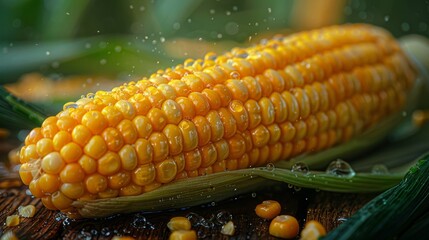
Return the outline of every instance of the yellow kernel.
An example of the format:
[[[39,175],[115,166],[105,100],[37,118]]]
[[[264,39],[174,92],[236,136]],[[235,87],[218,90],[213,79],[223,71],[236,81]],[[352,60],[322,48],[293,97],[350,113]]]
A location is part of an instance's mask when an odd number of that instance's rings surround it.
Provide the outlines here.
[[[192,121],[186,120],[182,120],[178,125],[182,133],[183,139],[183,151],[189,151],[197,147],[198,143],[198,133],[194,123]]]
[[[116,102],[114,106],[121,112],[123,117],[126,119],[133,119],[135,115],[135,110],[132,104],[129,102],[125,100],[118,100],[120,101]]]
[[[124,140],[121,133],[115,128],[109,127],[103,131],[101,135],[105,142],[109,150],[112,151],[116,152],[120,150],[124,144]]]
[[[86,126],[93,134],[97,134],[102,132],[108,125],[108,122],[101,112],[95,111],[90,111],[86,113],[85,113],[82,118],[82,125]]]
[[[173,159],[176,163],[177,168],[177,172],[179,173],[183,171],[185,167],[185,158],[183,153],[181,154],[179,154],[173,157]]]
[[[83,125],[78,125],[73,129],[72,133],[72,137],[73,141],[77,143],[81,146],[85,146],[89,140],[90,140],[93,135],[88,128]]]
[[[295,217],[288,215],[282,215],[275,217],[271,222],[269,228],[269,233],[274,236],[276,237],[289,239],[294,238],[298,235],[299,231],[299,224]]]
[[[224,108],[220,108],[218,111],[219,116],[222,122],[224,130],[224,134],[223,137],[226,138],[232,137],[236,132],[237,130],[237,125],[236,121],[233,116],[228,109]]]
[[[87,177],[84,182],[85,184],[85,186],[89,193],[97,194],[97,193],[105,191],[107,187],[107,178],[97,173],[96,173]]]
[[[195,240],[197,239],[197,235],[195,231],[193,230],[176,230],[171,233],[169,237],[169,240]]]
[[[57,191],[51,195],[51,199],[52,203],[57,209],[62,210],[70,208],[71,205],[73,201],[69,198],[59,191]]]
[[[101,192],[97,194],[99,198],[114,198],[118,196],[119,194],[119,190],[113,189],[108,189],[105,191]]]
[[[279,215],[281,211],[281,206],[278,201],[272,200],[266,200],[256,206],[255,211],[258,216],[262,218],[268,219],[272,219]]]
[[[164,128],[168,121],[166,116],[162,110],[157,108],[152,108],[147,114],[147,118],[150,120],[152,127],[154,131],[160,131]]]
[[[201,166],[202,158],[199,149],[195,149],[195,150],[187,152],[184,153],[185,161],[185,170],[187,171],[191,171],[196,170]]]
[[[58,190],[60,185],[60,181],[58,176],[46,173],[45,173],[38,179],[37,183],[39,188],[45,193],[52,193]]]
[[[210,143],[200,148],[202,158],[201,167],[208,167],[212,165],[217,159],[217,152],[214,144]]]
[[[101,136],[97,135],[94,135],[85,146],[84,149],[85,154],[95,159],[97,159],[104,155],[104,154],[107,150],[107,146],[105,142]]]
[[[96,172],[97,168],[97,161],[92,158],[86,155],[83,155],[78,161],[79,164],[84,171],[84,172],[88,174],[92,174],[92,173]]]
[[[40,188],[38,184],[38,180],[32,180],[29,185],[29,189],[34,197],[40,198],[44,196],[45,195],[41,189]]]
[[[124,170],[134,170],[138,163],[137,153],[135,149],[130,145],[126,145],[119,151],[119,155],[121,160],[121,165]]]
[[[225,159],[229,156],[229,151],[230,151],[228,143],[226,140],[223,139],[214,143],[216,149],[217,155],[217,161],[221,161]]]
[[[172,231],[181,230],[190,230],[191,228],[191,222],[185,217],[174,217],[170,219],[171,220],[167,223],[167,227]]]
[[[166,117],[168,123],[174,124],[178,124],[182,119],[182,111],[179,104],[173,100],[169,99],[162,104],[162,110],[164,113]]]
[[[259,125],[258,127],[252,130],[251,131],[253,145],[256,147],[261,147],[266,145],[270,139],[270,134],[267,128],[263,125]]]
[[[131,180],[131,175],[129,172],[125,171],[121,171],[121,172],[115,174],[108,177],[108,184],[110,188],[115,189],[119,189],[122,187],[126,186]]]
[[[311,221],[307,222],[304,228],[301,232],[300,239],[305,240],[316,240],[326,235],[326,230],[321,223],[315,220],[309,220]]]
[[[197,131],[198,137],[198,145],[201,146],[205,145],[206,144],[210,141],[211,137],[211,128],[209,123],[205,117],[201,116],[196,116],[193,120],[193,122],[195,125]]]
[[[138,167],[133,171],[131,176],[134,183],[140,186],[143,186],[149,184],[155,180],[156,170],[155,166],[151,163],[149,164],[142,165]]]
[[[224,127],[220,117],[218,113],[217,112],[212,110],[207,114],[206,118],[208,122],[211,129],[211,141],[214,142],[219,140],[222,139],[222,138],[224,134]]]
[[[205,96],[205,95],[199,92],[193,92],[188,95],[189,100],[191,100],[195,108],[195,114],[203,116],[207,114],[210,109],[210,105],[208,100]]]
[[[105,106],[101,112],[104,116],[108,122],[108,126],[113,127],[117,126],[117,125],[124,117],[120,110],[118,109],[114,106]]]
[[[73,142],[69,142],[71,143],[68,143],[61,148],[60,153],[61,156],[66,163],[70,163],[75,162],[81,157],[83,152],[81,147],[77,144]]]
[[[71,199],[77,199],[81,197],[84,194],[85,190],[84,186],[82,182],[77,182],[79,183],[63,183],[60,188],[60,191],[67,197]]]
[[[155,132],[153,133],[152,133],[149,139],[151,145],[153,149],[153,160],[154,162],[158,162],[163,160],[168,156],[169,152],[169,148],[168,141],[166,137],[163,133]]]
[[[257,101],[256,101],[252,99],[246,101],[245,105],[244,105],[248,113],[249,117],[249,124],[248,128],[251,129],[255,128],[256,127],[261,123],[262,119],[262,112],[260,107]]]
[[[173,180],[176,176],[177,171],[177,167],[175,161],[172,159],[170,158],[158,163],[157,163],[155,167],[156,169],[156,181],[160,183],[167,183]]]
[[[237,129],[240,131],[244,131],[248,128],[249,124],[249,116],[242,102],[241,102],[237,100],[233,100],[229,105],[229,110],[234,118],[236,122],[237,126]]]
[[[53,141],[51,139],[47,138],[43,138],[39,140],[36,145],[36,150],[39,156],[43,157],[50,153],[50,152],[54,151]]]
[[[235,226],[233,222],[232,221],[228,221],[227,223],[222,226],[221,230],[221,234],[229,236],[233,236],[235,233]]]
[[[69,163],[71,164],[67,164],[61,172],[60,174],[60,178],[63,183],[74,183],[81,182],[84,178],[85,177],[83,169],[82,169],[78,163]]]
[[[122,196],[135,196],[141,194],[143,191],[141,186],[136,185],[132,183],[130,183],[130,184],[126,186],[121,188],[119,192],[119,195]]]
[[[273,104],[269,98],[265,97],[263,97],[258,102],[261,109],[261,116],[262,124],[266,126],[267,126],[273,123],[275,119],[275,109]]]
[[[30,218],[34,216],[36,212],[36,209],[34,205],[28,205],[26,206],[22,206],[18,207],[18,210],[19,216],[27,218]]]
[[[106,154],[101,157],[98,161],[98,165],[97,169],[98,173],[99,173],[106,176],[114,174],[118,172],[121,168],[121,160],[120,156],[116,153],[112,152],[107,152]]]
[[[168,141],[169,147],[170,155],[175,155],[181,153],[183,149],[183,139],[182,134],[179,127],[173,124],[169,124],[163,129],[163,133],[166,137]]]
[[[63,146],[72,141],[72,137],[71,134],[65,131],[58,131],[60,132],[56,133],[52,141],[53,142],[53,146],[56,151],[60,151]]]
[[[146,164],[151,162],[153,158],[153,148],[149,141],[149,140],[144,139],[140,138],[134,143],[139,163],[140,165]]]
[[[18,239],[14,233],[13,231],[9,230],[5,232],[4,232],[0,239],[1,240],[18,240]]]
[[[249,93],[248,94],[249,91],[247,87],[241,80],[235,79],[230,79],[224,82],[225,85],[231,93],[232,96],[234,100],[238,100],[242,102],[244,102],[248,99]]]
[[[118,131],[121,133],[125,143],[129,144],[133,144],[137,139],[138,137],[138,133],[136,128],[134,124],[130,120],[126,119],[125,119],[121,121],[117,126]]]
[[[152,132],[153,128],[150,121],[146,116],[141,116],[141,115],[134,118],[133,121],[135,128],[136,128],[140,138],[148,138]]]
[[[228,158],[234,159],[239,158],[245,153],[246,148],[244,138],[240,135],[242,134],[235,134],[234,136],[228,139],[227,140],[229,147],[229,154]]]
[[[6,221],[6,226],[9,227],[15,226],[19,225],[20,221],[19,216],[17,215],[9,215],[11,216],[7,216]]]
[[[136,239],[130,236],[115,236],[111,239],[114,240],[133,240]]]
[[[58,152],[52,152],[45,156],[42,160],[42,164],[41,166],[44,172],[52,174],[57,174],[64,168],[65,164],[61,156]]]
[[[69,132],[74,128],[77,123],[77,121],[73,118],[69,116],[63,116],[58,119],[56,124],[60,131],[61,130],[67,131]]]

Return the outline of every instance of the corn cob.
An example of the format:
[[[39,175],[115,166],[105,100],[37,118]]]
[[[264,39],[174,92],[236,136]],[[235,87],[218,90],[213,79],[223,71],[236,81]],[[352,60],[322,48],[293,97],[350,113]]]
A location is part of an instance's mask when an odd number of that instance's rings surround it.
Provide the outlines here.
[[[159,71],[147,78],[120,86],[109,92],[100,91],[65,105],[63,111],[46,119],[40,128],[33,129],[28,135],[20,152],[20,176],[35,197],[40,198],[47,208],[73,212],[72,202],[76,200],[107,198],[142,194],[179,179],[225,171],[260,166],[306,153],[316,152],[344,142],[366,130],[390,114],[401,111],[416,75],[415,71],[395,40],[384,30],[367,25],[343,25],[300,33],[285,37],[277,36],[258,45],[247,48],[235,48],[221,56],[209,53],[202,59],[185,61],[183,65]]]

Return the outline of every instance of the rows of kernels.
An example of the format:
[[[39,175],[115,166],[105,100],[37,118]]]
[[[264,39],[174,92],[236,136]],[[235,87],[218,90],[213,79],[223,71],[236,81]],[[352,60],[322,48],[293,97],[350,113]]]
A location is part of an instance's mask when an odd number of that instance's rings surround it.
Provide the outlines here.
[[[39,195],[46,194],[44,202],[52,207],[58,199],[86,197],[109,197],[119,195],[134,195],[154,189],[177,178],[189,177],[222,171],[261,165],[310,151],[320,150],[352,137],[402,104],[404,100],[404,91],[409,84],[412,71],[399,65],[404,63],[399,52],[391,55],[395,50],[387,48],[380,52],[379,46],[384,40],[378,40],[364,27],[359,30],[363,36],[355,36],[353,28],[346,27],[342,31],[312,32],[301,35],[302,39],[309,39],[314,42],[305,44],[296,36],[270,42],[233,53],[229,58],[208,56],[211,62],[200,68],[202,60],[153,74],[151,78],[126,84],[114,89],[109,93],[98,91],[94,97],[78,100],[76,108],[67,107],[55,117],[47,118],[41,128],[36,128],[29,134],[21,151],[21,161],[25,163],[37,159],[43,159],[40,164],[43,170],[41,174],[28,174],[29,166],[23,164],[21,177]],[[59,191],[54,202],[49,195]],[[408,76],[398,83],[398,76]]]

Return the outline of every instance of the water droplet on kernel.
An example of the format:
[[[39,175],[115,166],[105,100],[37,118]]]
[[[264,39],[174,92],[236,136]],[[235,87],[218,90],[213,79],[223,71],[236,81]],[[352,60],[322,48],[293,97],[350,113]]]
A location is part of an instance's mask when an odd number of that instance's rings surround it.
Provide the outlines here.
[[[275,170],[275,165],[272,163],[268,163],[266,166],[266,170],[271,171]]]

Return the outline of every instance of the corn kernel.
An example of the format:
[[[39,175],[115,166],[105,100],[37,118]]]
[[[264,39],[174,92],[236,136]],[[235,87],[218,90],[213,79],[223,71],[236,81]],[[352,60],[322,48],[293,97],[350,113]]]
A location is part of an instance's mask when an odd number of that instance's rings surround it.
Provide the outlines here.
[[[22,206],[18,207],[18,210],[19,216],[27,218],[30,218],[34,216],[36,212],[36,209],[34,205],[28,205],[26,206]]]
[[[269,233],[274,236],[276,237],[290,239],[290,238],[294,238],[298,235],[299,229],[299,224],[295,217],[288,215],[282,215],[275,217],[271,222],[269,228]]]
[[[232,236],[235,234],[235,226],[233,222],[232,221],[228,221],[225,225],[222,226],[221,231],[221,232],[223,235]]]
[[[174,217],[170,219],[171,220],[167,223],[167,227],[172,231],[181,230],[190,230],[191,228],[191,222],[185,217]]]
[[[262,218],[268,219],[272,219],[279,215],[281,211],[281,206],[278,201],[272,200],[266,200],[256,206],[255,211],[258,216]]]
[[[197,235],[195,231],[193,230],[176,230],[171,233],[169,237],[169,240],[195,240],[197,239]]]
[[[9,215],[11,216],[7,216],[6,221],[6,225],[7,227],[11,227],[19,225],[20,221],[19,216],[17,215]]]

